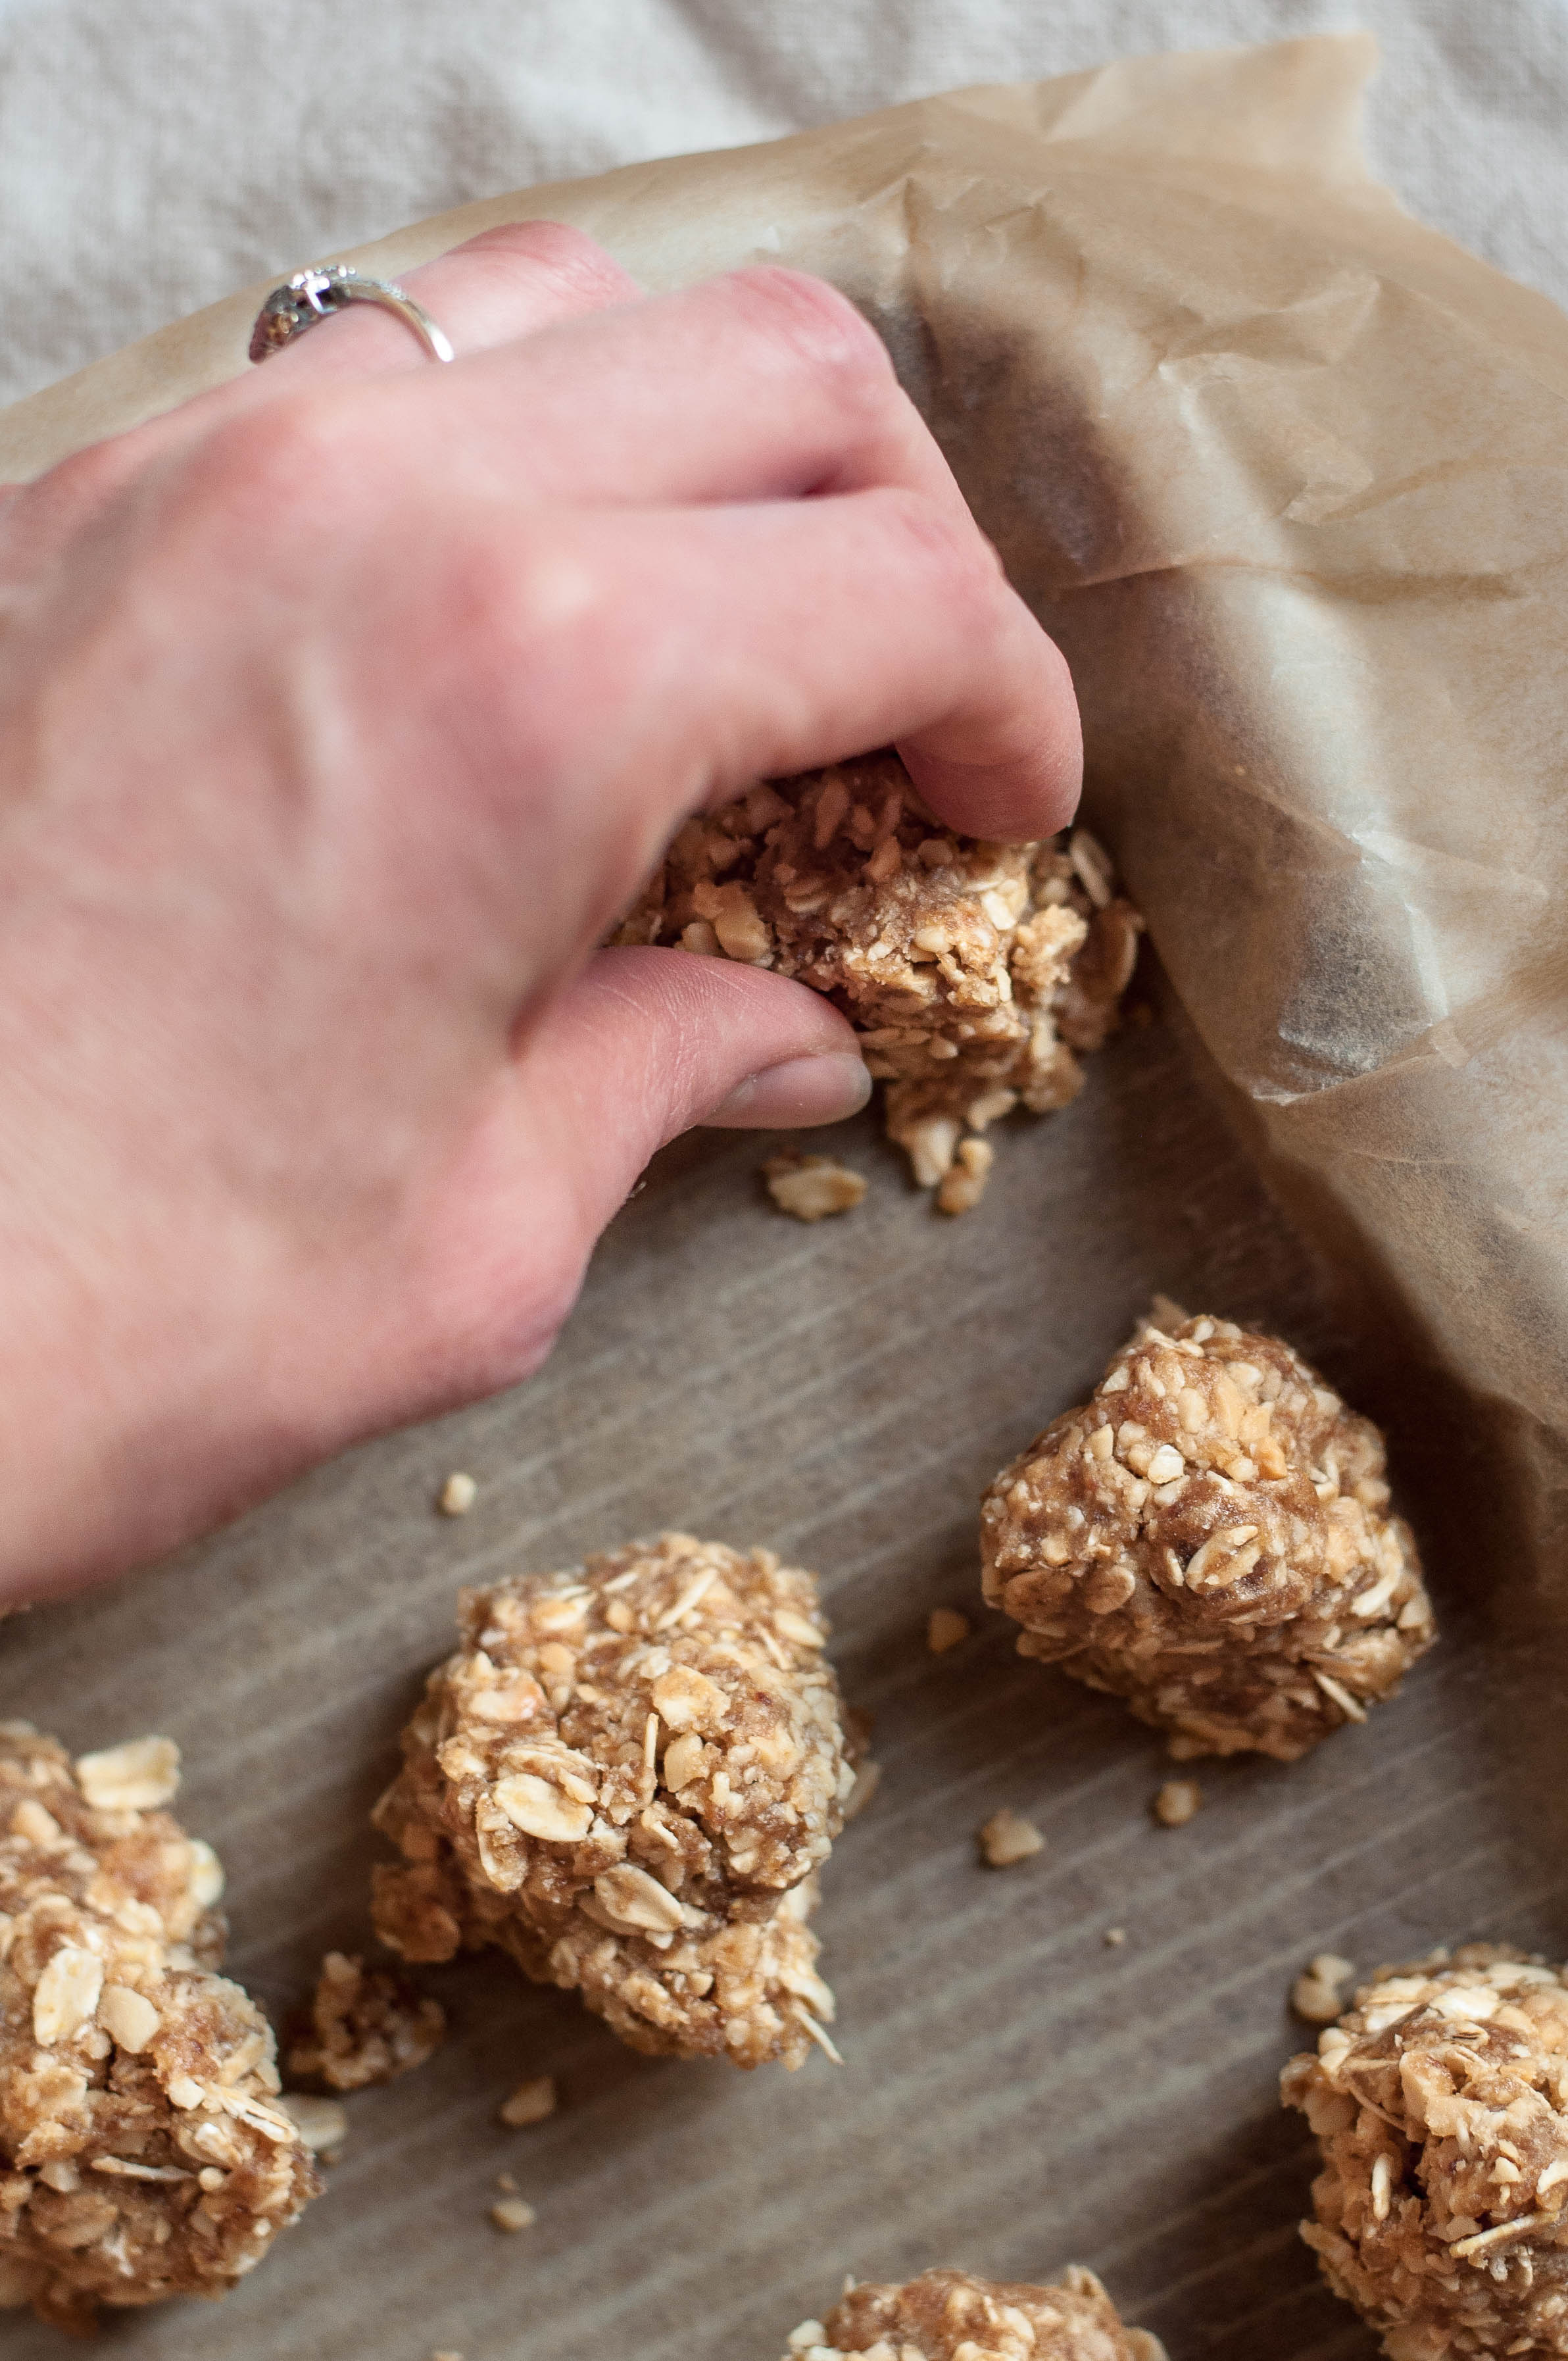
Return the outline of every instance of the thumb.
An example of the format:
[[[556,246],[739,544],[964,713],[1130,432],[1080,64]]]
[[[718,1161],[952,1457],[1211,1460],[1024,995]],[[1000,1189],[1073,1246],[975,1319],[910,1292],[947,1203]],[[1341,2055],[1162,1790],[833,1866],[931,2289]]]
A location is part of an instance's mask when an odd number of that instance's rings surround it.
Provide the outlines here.
[[[425,1246],[421,1398],[405,1418],[500,1389],[538,1367],[572,1307],[595,1244],[657,1148],[693,1125],[796,1128],[842,1120],[863,1107],[872,1086],[851,1027],[828,1001],[803,985],[740,963],[671,949],[627,948],[600,951],[530,1030],[458,1170],[451,1174]]]
[[[664,949],[623,949],[600,952],[545,1016],[518,1061],[515,1082],[536,1144],[540,1120],[554,1117],[556,1155],[577,1172],[597,1235],[656,1149],[694,1124],[729,1127],[805,1127],[842,1120],[864,1107],[872,1087],[850,1025],[828,1000],[802,985],[736,961]]]

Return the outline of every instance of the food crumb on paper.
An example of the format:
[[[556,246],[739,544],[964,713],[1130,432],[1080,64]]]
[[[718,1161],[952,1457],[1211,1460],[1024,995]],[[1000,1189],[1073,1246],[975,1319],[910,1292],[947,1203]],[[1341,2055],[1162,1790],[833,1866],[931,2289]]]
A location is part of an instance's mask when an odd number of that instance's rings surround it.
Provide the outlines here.
[[[1005,1868],[1038,1854],[1044,1849],[1045,1839],[1036,1826],[1005,1806],[993,1815],[978,1831],[978,1840],[986,1864],[996,1869]]]
[[[519,2196],[507,2196],[499,2200],[490,2207],[490,2217],[496,2227],[505,2233],[514,2234],[531,2227],[536,2220],[534,2209]]]
[[[968,1617],[957,1610],[943,1606],[931,1609],[927,1628],[927,1648],[931,1653],[939,1654],[959,1644],[970,1637],[972,1628]]]
[[[864,1200],[868,1184],[861,1175],[828,1156],[785,1152],[768,1159],[762,1168],[768,1191],[780,1210],[803,1222],[811,1223],[854,1209]]]
[[[1291,2004],[1296,2013],[1310,2024],[1325,2025],[1333,2022],[1342,2012],[1343,1988],[1354,1976],[1354,1963],[1343,1956],[1325,1952],[1316,1955],[1291,1986]]]
[[[1163,1784],[1153,1799],[1152,1809],[1155,1817],[1162,1826],[1174,1828],[1185,1825],[1192,1819],[1201,1806],[1202,1792],[1197,1782],[1190,1780],[1171,1780]]]
[[[478,1488],[475,1477],[464,1471],[455,1471],[448,1475],[438,1497],[438,1508],[444,1516],[455,1518],[466,1515],[475,1505]]]
[[[502,2103],[499,2111],[500,2120],[511,2128],[525,2127],[546,2119],[556,2111],[558,2102],[555,2083],[553,2077],[541,2077],[524,2081]]]

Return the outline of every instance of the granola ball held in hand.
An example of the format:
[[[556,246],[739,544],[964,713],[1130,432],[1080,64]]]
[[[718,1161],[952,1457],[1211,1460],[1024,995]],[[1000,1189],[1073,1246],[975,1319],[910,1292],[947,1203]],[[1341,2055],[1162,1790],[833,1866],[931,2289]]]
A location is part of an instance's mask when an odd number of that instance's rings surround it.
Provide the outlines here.
[[[927,810],[897,755],[886,752],[755,787],[740,801],[688,821],[615,939],[620,944],[670,944],[773,970],[829,995],[860,1031],[871,1072],[887,1082],[887,1132],[909,1153],[917,1182],[935,1188],[954,1167],[965,1132],[979,1133],[1019,1104],[1036,1114],[1063,1106],[1082,1085],[1075,1051],[1099,1049],[1118,1020],[1120,996],[1133,972],[1143,920],[1118,893],[1105,854],[1081,829],[1066,840],[1007,846],[955,834]]]
[[[1389,1512],[1383,1439],[1280,1340],[1207,1316],[1163,1328],[1146,1323],[1113,1360],[1089,1404],[1060,1415],[991,1487],[981,1510],[985,1596],[1024,1625],[1019,1652],[1056,1664],[1088,1685],[1125,1697],[1140,1719],[1169,1732],[1176,1757],[1255,1751],[1289,1762],[1392,1690],[1436,1634],[1409,1527]]]
[[[1313,2184],[1315,2220],[1301,2226],[1331,2286],[1382,2334],[1389,2361],[1462,2361],[1462,2356],[1568,2356],[1568,1988],[1562,1974],[1495,1946],[1476,1943],[1409,1967],[1386,1969],[1356,1993],[1354,2005],[1320,2037],[1318,2051],[1293,2058],[1281,2079],[1285,2103],[1302,2110],[1318,2137],[1324,2168]]]
[[[16,1721],[0,1724],[0,2307],[32,2303],[41,2318],[71,2330],[91,2328],[98,2306],[136,2307],[181,2294],[222,2295],[258,2263],[322,2184],[309,2153],[279,2103],[272,2032],[248,1995],[216,1972],[225,1928],[214,1908],[223,1883],[214,1855],[147,1799],[173,1794],[179,1756],[167,1741],[146,1741],[86,1758],[76,1767],[60,1746]]]
[[[814,1971],[819,1946],[806,1922],[853,1781],[813,1576],[759,1549],[747,1554],[674,1532],[596,1556],[575,1571],[527,1576],[462,1596],[463,1647],[431,1675],[425,1699],[403,1735],[404,1770],[377,1808],[377,1824],[400,1846],[403,1865],[376,1872],[374,1919],[381,1938],[411,1960],[444,1960],[461,1949],[498,1944],[533,1979],[576,1989],[623,2039],[642,2051],[799,2065],[833,2015],[832,1993]]]
[[[1151,2334],[1124,2326],[1102,2283],[1088,2270],[1073,2265],[1057,2284],[1035,2285],[989,2282],[955,2269],[931,2269],[902,2285],[866,2284],[850,2289],[824,2323],[806,2321],[792,2334],[783,2361],[844,2361],[849,2355],[875,2356],[875,2361],[1165,2361],[1164,2348]]]

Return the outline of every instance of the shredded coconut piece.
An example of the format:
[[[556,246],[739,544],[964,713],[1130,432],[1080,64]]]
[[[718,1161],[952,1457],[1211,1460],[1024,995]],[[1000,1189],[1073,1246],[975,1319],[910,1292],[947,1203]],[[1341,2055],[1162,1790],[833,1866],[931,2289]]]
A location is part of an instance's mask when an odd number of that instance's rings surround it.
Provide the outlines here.
[[[569,1573],[530,1576],[462,1596],[463,1647],[435,1672],[403,1739],[404,1768],[374,1816],[404,1859],[375,1872],[374,1917],[380,1937],[411,1960],[447,1960],[460,1949],[499,1944],[535,1980],[576,1989],[629,2044],[646,2052],[800,2064],[834,2015],[832,1993],[815,1971],[817,1879],[855,1781],[813,1576],[759,1549],[749,1554],[673,1532],[602,1554]]]
[[[452,1518],[464,1517],[473,1509],[477,1497],[477,1483],[471,1474],[462,1471],[453,1471],[446,1478],[438,1498],[437,1505],[442,1513]]]
[[[1082,2266],[1069,2266],[1058,2282],[1043,2285],[995,2283],[953,2269],[931,2269],[901,2285],[868,2283],[850,2287],[825,2321],[806,2320],[789,2335],[784,2361],[847,2361],[847,2356],[864,2355],[875,2361],[1166,2361],[1165,2348],[1151,2334],[1124,2324],[1102,2282]]]
[[[887,752],[793,778],[758,785],[728,807],[688,820],[613,940],[621,944],[667,944],[773,969],[830,995],[861,1032],[871,1072],[887,1082],[886,1124],[922,1187],[943,1188],[942,1210],[959,1213],[979,1202],[991,1159],[976,1136],[1017,1106],[1040,1114],[1068,1104],[1082,1084],[1076,1052],[1098,1049],[1118,1023],[1120,1000],[1135,967],[1143,919],[1116,890],[1109,858],[1083,829],[1049,842],[1009,847],[954,834],[927,810],[896,754]]]
[[[1460,2356],[1568,2353],[1568,1981],[1536,1960],[1494,1945],[1471,1944],[1408,1966],[1380,1969],[1311,2052],[1293,2058],[1281,2078],[1284,2103],[1303,2112],[1318,2139],[1324,2168],[1313,2184],[1314,2221],[1301,2226],[1329,2284],[1385,2336],[1387,2352],[1408,2361],[1460,2361]]]
[[[1254,1750],[1288,1762],[1389,1694],[1436,1634],[1410,1529],[1389,1510],[1383,1439],[1280,1340],[1205,1315],[1166,1329],[1146,1322],[1112,1361],[1090,1403],[1062,1414],[992,1483],[981,1510],[985,1596],[1024,1626],[1018,1650],[1127,1699],[1140,1719],[1168,1731],[1177,1758]]]
[[[137,2307],[184,2293],[221,2295],[263,2258],[276,2232],[293,2221],[322,2185],[305,2143],[280,2106],[271,2029],[245,1992],[218,1974],[225,1928],[213,1909],[223,1878],[211,1848],[190,1839],[169,1813],[126,1796],[173,1794],[179,1758],[170,1741],[153,1740],[85,1757],[75,1769],[62,1747],[15,1720],[0,1727],[0,2286],[5,2304],[31,2303],[42,2319],[77,2333],[92,2327],[98,2306]]]

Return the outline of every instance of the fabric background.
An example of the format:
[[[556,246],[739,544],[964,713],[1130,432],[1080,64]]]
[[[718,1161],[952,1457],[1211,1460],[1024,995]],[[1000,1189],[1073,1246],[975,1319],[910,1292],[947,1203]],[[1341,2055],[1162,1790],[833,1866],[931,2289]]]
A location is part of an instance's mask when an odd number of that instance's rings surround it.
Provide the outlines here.
[[[1417,214],[1562,301],[1567,299],[1568,0],[794,0],[770,8],[739,0],[0,0],[0,401],[16,398],[240,285],[476,197],[659,155],[762,139],[965,82],[1036,79],[1146,51],[1249,42],[1360,26],[1376,32],[1386,54],[1368,126],[1371,164]]]

